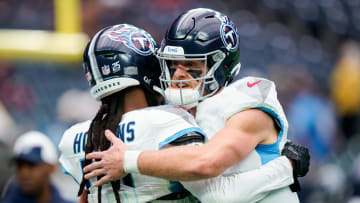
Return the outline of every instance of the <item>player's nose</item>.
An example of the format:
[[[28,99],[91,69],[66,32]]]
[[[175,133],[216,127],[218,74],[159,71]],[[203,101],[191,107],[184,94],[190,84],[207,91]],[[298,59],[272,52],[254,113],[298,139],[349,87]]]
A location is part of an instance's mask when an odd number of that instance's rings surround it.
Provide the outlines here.
[[[180,80],[185,79],[187,75],[187,71],[182,67],[180,66],[182,65],[179,65],[175,67],[175,70],[173,76],[173,80]]]

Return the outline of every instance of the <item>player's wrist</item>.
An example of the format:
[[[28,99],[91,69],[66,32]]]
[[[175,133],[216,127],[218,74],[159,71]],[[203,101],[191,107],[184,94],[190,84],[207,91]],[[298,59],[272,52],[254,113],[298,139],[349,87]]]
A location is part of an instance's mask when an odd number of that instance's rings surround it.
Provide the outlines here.
[[[126,173],[140,173],[138,166],[138,158],[141,152],[142,151],[130,150],[126,150],[124,154],[123,166],[125,174]]]

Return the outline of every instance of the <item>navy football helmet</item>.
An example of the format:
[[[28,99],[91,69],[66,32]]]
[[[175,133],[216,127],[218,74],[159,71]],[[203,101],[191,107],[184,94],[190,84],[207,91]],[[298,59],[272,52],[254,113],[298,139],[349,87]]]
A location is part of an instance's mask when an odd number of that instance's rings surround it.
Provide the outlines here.
[[[90,94],[98,100],[129,87],[139,85],[143,87],[151,93],[162,93],[160,86],[159,78],[161,71],[158,60],[155,55],[155,50],[158,46],[152,36],[144,30],[128,24],[120,24],[105,28],[98,32],[89,42],[84,52],[83,59],[83,67],[88,81],[91,87]]]
[[[162,69],[162,73],[160,80],[166,98],[169,103],[191,107],[195,106],[198,102],[214,94],[223,87],[230,83],[238,73],[241,66],[239,62],[239,37],[236,25],[225,15],[215,10],[203,8],[192,9],[182,14],[171,24],[166,33],[157,55],[160,60],[160,64]],[[197,77],[190,80],[173,80],[172,75],[174,71],[169,70],[174,62],[174,60],[182,61],[187,60],[200,60],[204,65],[203,76]],[[181,83],[186,81],[200,81],[199,85],[193,90],[183,89]],[[180,88],[174,92],[170,87],[172,83],[177,83]]]

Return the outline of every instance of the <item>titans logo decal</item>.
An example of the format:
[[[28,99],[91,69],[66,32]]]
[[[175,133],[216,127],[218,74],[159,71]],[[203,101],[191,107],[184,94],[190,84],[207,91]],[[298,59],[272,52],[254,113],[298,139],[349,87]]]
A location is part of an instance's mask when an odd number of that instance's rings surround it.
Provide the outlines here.
[[[229,51],[236,51],[239,45],[239,37],[237,32],[237,28],[235,24],[233,24],[229,17],[225,16],[222,20],[222,25],[220,29],[220,35],[225,46]]]
[[[135,29],[131,27],[126,27],[118,30],[110,31],[105,34],[112,40],[121,42],[128,47],[132,49],[139,54],[143,55],[147,55],[151,54],[153,49],[154,49],[154,43],[152,39],[148,35],[148,34],[137,29]]]

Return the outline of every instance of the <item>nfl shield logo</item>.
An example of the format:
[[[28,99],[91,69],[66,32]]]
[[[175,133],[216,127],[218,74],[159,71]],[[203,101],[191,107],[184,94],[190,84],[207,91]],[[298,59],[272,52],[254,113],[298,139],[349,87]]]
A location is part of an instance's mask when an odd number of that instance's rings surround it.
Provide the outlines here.
[[[109,65],[105,65],[101,67],[103,75],[106,75],[110,74],[110,66]]]

